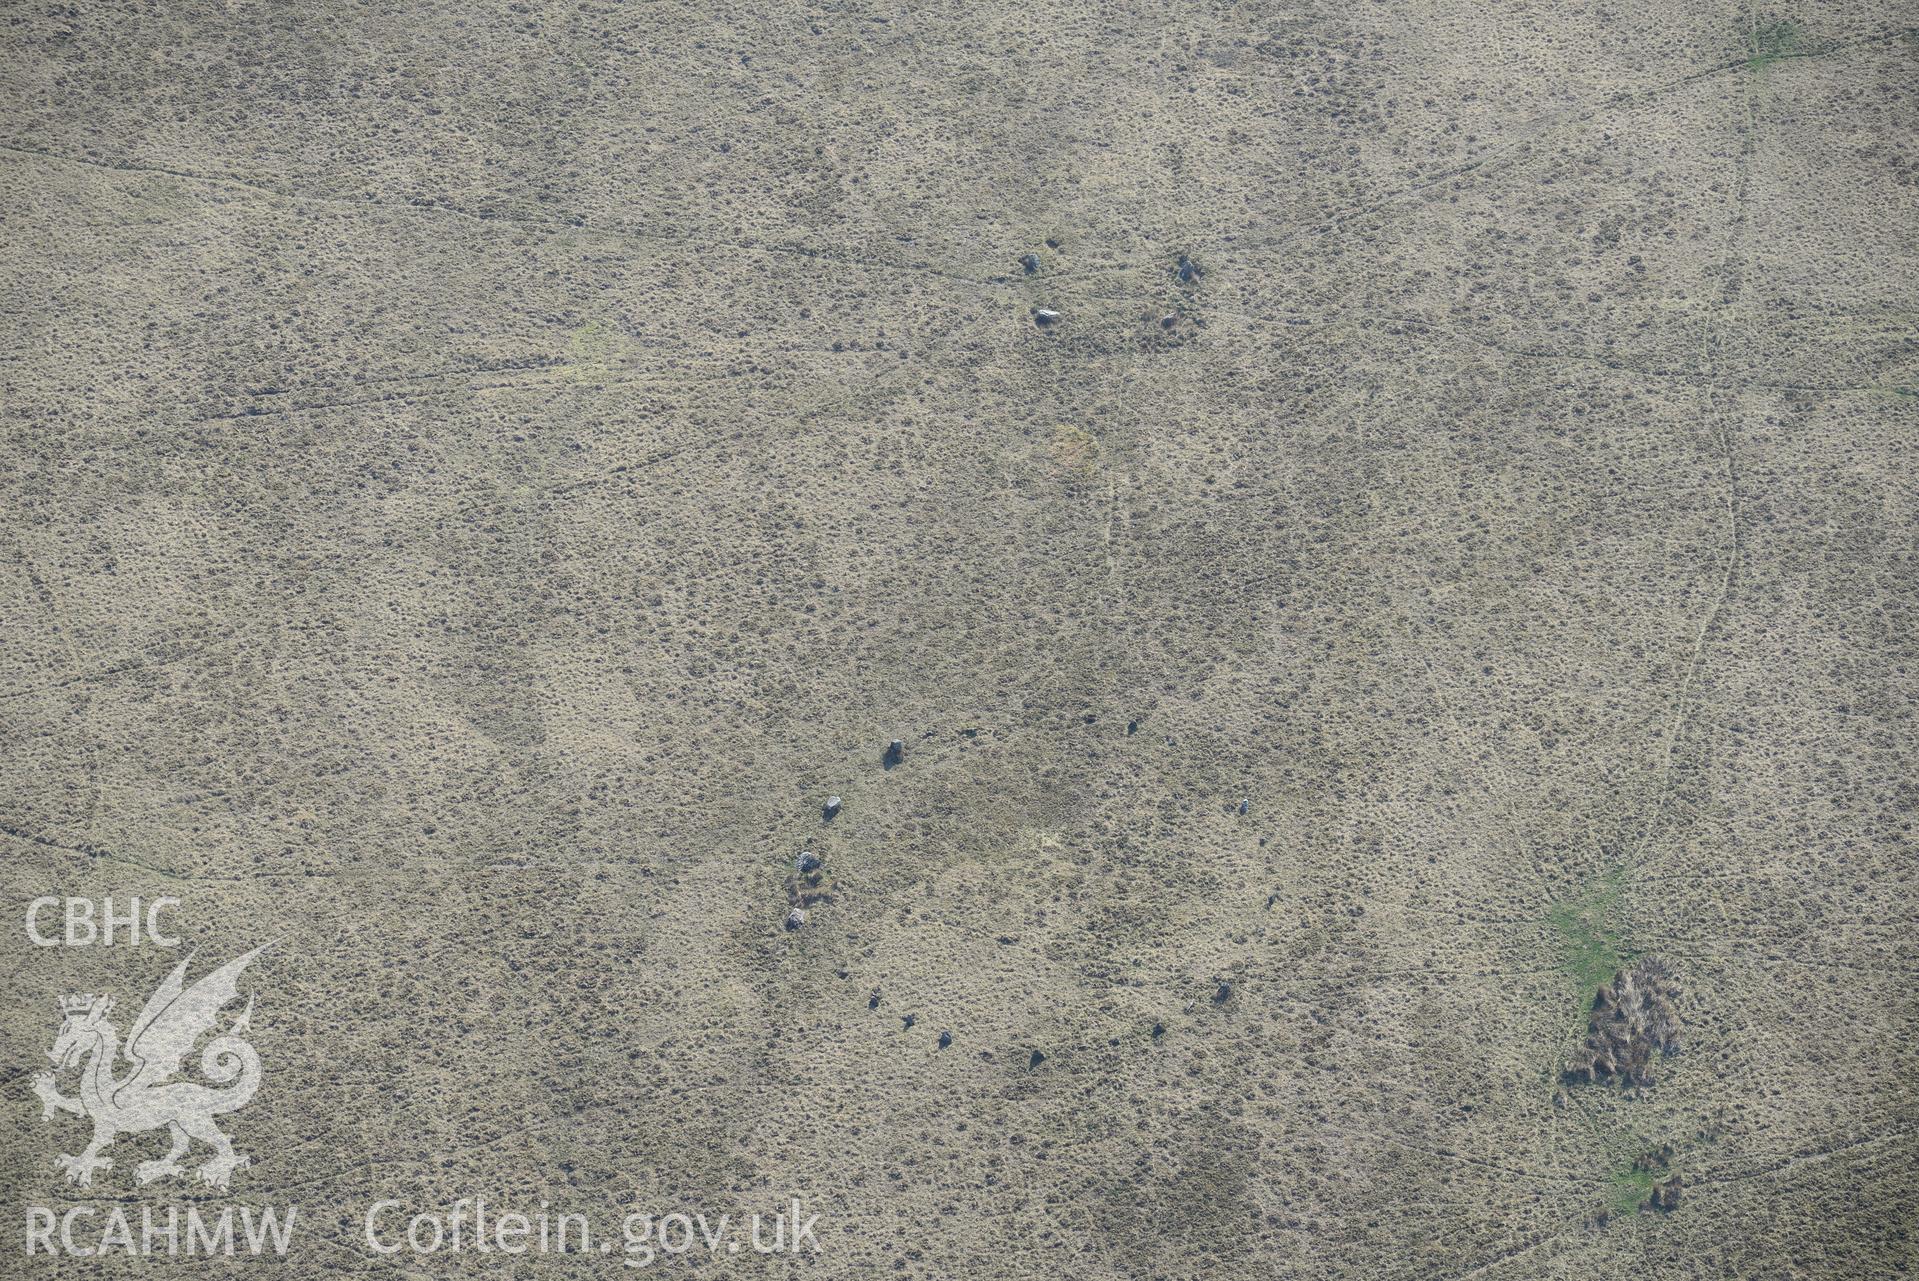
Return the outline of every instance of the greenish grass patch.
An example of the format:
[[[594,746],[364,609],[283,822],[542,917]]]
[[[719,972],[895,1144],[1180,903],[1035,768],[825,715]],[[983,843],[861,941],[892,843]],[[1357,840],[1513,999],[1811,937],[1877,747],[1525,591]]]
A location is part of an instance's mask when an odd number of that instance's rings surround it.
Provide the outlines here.
[[[1595,990],[1634,958],[1617,923],[1627,872],[1622,866],[1593,879],[1577,894],[1548,906],[1544,918],[1559,937],[1559,962],[1570,990],[1568,1032],[1575,1042],[1582,1034]],[[1557,1087],[1563,1066],[1563,1045],[1556,1050],[1553,1059],[1542,1066],[1542,1077],[1549,1087]]]
[[[1791,21],[1777,21],[1756,29],[1751,36],[1751,54],[1746,63],[1747,70],[1756,71],[1785,58],[1801,56],[1806,52],[1801,46],[1799,30]]]
[[[1547,910],[1547,920],[1561,936],[1561,964],[1584,999],[1632,959],[1615,920],[1624,885],[1625,869],[1618,869],[1595,880],[1580,896],[1554,904]]]
[[[1610,1211],[1615,1215],[1632,1213],[1650,1197],[1654,1183],[1664,1173],[1663,1169],[1640,1168],[1634,1163],[1614,1169],[1609,1178],[1608,1203]]]

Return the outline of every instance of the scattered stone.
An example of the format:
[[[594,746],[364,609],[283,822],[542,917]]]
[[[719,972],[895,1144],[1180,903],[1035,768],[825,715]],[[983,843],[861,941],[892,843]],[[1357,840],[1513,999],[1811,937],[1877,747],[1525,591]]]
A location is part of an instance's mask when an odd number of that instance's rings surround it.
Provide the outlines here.
[[[1233,987],[1229,981],[1220,981],[1212,1000],[1217,1004],[1223,1004],[1233,996]]]
[[[903,1030],[909,1030],[915,1025],[917,1016],[913,1012],[902,1016]]]
[[[1250,798],[1243,798],[1238,806],[1238,813],[1243,816],[1249,812],[1250,804]]]
[[[1050,327],[1063,318],[1060,312],[1044,308],[1035,310],[1033,314],[1036,325],[1043,328]]]
[[[953,1041],[953,1036],[950,1030],[942,1030],[938,1039],[938,1048],[943,1050],[950,1047]]]
[[[1165,1029],[1162,1023],[1156,1021],[1152,1027],[1150,1035],[1156,1041],[1163,1036]]]
[[[882,759],[884,769],[890,770],[902,762],[904,746],[903,740],[896,739],[890,740]]]
[[[1040,261],[1037,255],[1029,252],[1020,259],[1020,264],[1026,274],[1030,275],[1038,272]]]
[[[1126,730],[1127,735],[1131,736],[1137,733],[1140,723],[1136,720],[1130,720],[1127,725]]]
[[[1029,1069],[1036,1069],[1046,1060],[1046,1056],[1040,1051],[1036,1049],[1031,1052],[1029,1060]]]
[[[1182,283],[1191,283],[1198,279],[1204,272],[1189,256],[1182,254],[1179,259],[1176,270],[1177,279]]]
[[[1585,1043],[1574,1054],[1562,1076],[1569,1083],[1608,1081],[1632,1087],[1653,1085],[1659,1057],[1677,1054],[1680,1048],[1680,1023],[1675,1004],[1681,989],[1662,962],[1647,957],[1629,968],[1618,971],[1610,983],[1601,984],[1594,998]]]
[[[805,925],[807,918],[806,912],[799,908],[795,908],[790,911],[785,919],[785,928],[790,931],[798,930]]]
[[[786,885],[790,906],[803,909],[834,900],[835,882],[825,872],[822,858],[810,850],[804,850],[795,859],[794,874],[788,877]]]
[[[868,1009],[877,1009],[882,1001],[881,993],[878,988],[874,988],[870,993],[868,1005]]]
[[[1180,318],[1179,313],[1176,312],[1167,314],[1161,318],[1160,323],[1161,328],[1169,330],[1174,328]]]
[[[842,798],[837,795],[827,798],[823,810],[823,819],[832,820],[840,811],[842,804]]]

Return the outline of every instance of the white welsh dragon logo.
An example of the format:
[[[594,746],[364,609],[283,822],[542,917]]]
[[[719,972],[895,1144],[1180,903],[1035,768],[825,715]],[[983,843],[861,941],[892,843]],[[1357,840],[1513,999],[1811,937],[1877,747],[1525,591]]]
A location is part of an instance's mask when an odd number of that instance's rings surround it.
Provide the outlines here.
[[[173,1079],[200,1037],[212,1029],[218,1012],[237,997],[237,978],[263,948],[256,948],[185,987],[186,960],[177,965],[145,1004],[128,1035],[124,1053],[131,1070],[115,1077],[121,1050],[116,1028],[106,1018],[112,1007],[111,997],[70,996],[60,999],[65,1021],[48,1056],[62,1072],[91,1056],[82,1066],[77,1099],[59,1094],[54,1072],[40,1072],[33,1083],[48,1119],[60,1110],[92,1120],[93,1139],[81,1154],[55,1158],[70,1182],[88,1187],[96,1170],[111,1168],[112,1160],[100,1155],[119,1135],[168,1128],[172,1147],[162,1159],[140,1162],[134,1174],[140,1184],[184,1172],[181,1161],[195,1138],[214,1149],[214,1156],[196,1169],[198,1180],[225,1189],[233,1171],[251,1163],[214,1124],[214,1117],[242,1108],[254,1095],[262,1078],[259,1056],[242,1035],[249,1025],[253,998],[227,1031],[208,1042],[199,1059],[201,1072],[222,1088]]]

